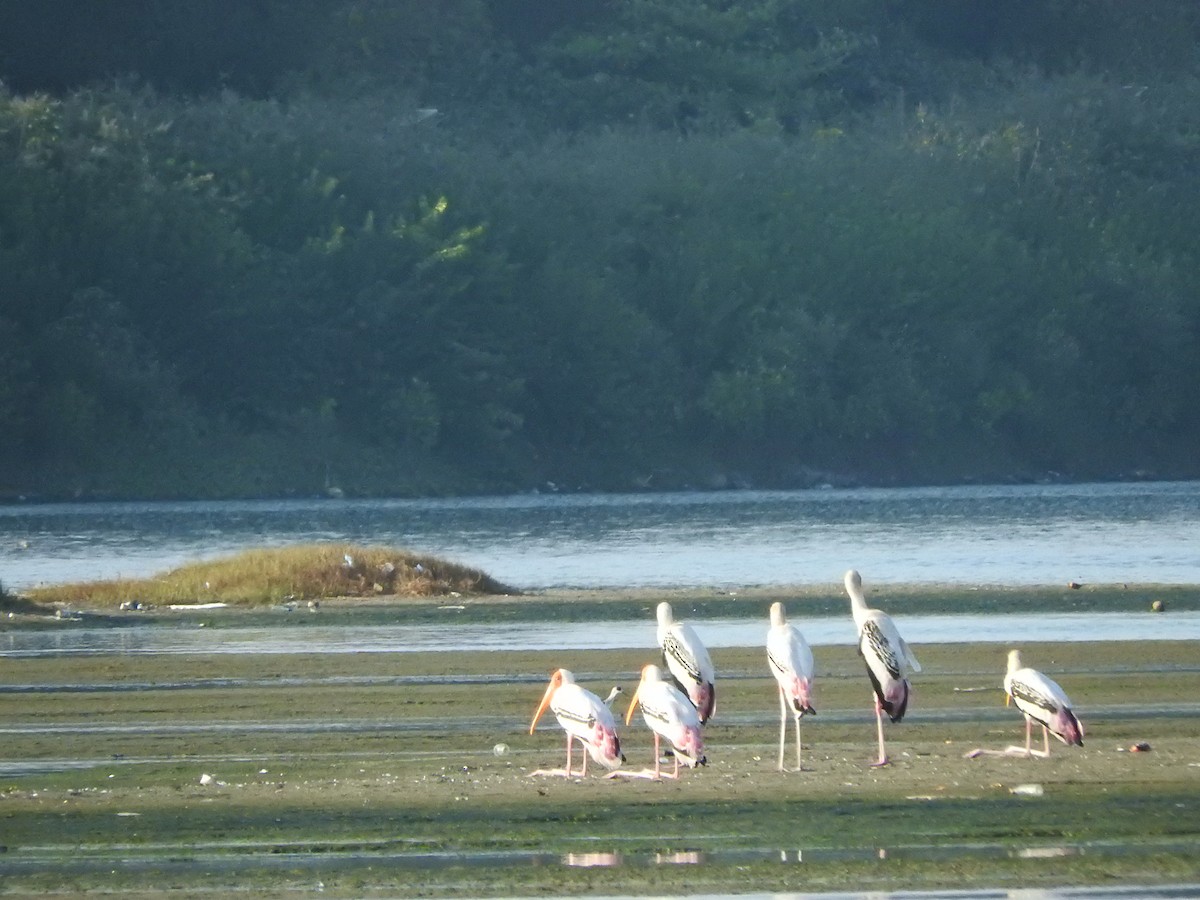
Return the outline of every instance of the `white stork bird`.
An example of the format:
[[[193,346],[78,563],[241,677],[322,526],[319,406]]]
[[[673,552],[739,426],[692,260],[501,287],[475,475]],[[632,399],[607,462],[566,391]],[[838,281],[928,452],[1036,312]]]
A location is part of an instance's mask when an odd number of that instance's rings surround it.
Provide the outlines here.
[[[576,684],[572,673],[565,669],[558,669],[553,674],[531,724],[530,735],[534,733],[539,720],[547,708],[553,712],[559,724],[567,734],[566,769],[538,770],[531,775],[561,775],[572,778],[572,740],[578,740],[585,748],[581,776],[586,776],[588,755],[609,770],[616,770],[624,761],[616,729],[616,722],[609,707],[598,696]]]
[[[867,606],[859,573],[852,569],[845,574],[844,584],[851,601],[852,612],[858,634],[860,655],[864,658],[873,688],[879,753],[875,766],[887,765],[889,761],[886,753],[883,734],[882,713],[886,712],[892,722],[899,722],[906,712],[910,690],[908,671],[921,672],[921,667],[888,614]]]
[[[1056,682],[1038,670],[1023,666],[1019,649],[1009,651],[1004,685],[1006,707],[1011,700],[1024,715],[1026,726],[1025,747],[1009,746],[1004,753],[1045,757],[1049,756],[1049,734],[1053,735],[1066,745],[1083,745],[1084,728],[1072,711],[1070,698]],[[1031,728],[1035,720],[1043,727],[1044,749],[1040,751],[1031,750]]]
[[[715,670],[706,648],[689,624],[675,620],[670,603],[660,602],[657,608],[657,641],[660,648],[665,666],[679,688],[688,698],[698,712],[701,725],[707,723],[715,711]]]
[[[796,771],[802,771],[801,752],[800,719],[807,714],[815,715],[816,711],[811,704],[811,694],[814,675],[814,663],[811,649],[797,628],[787,622],[782,602],[774,602],[770,609],[770,627],[767,637],[767,654],[769,667],[777,682],[781,712],[778,769],[785,772],[784,761],[787,716],[790,711],[794,719],[796,736]]]
[[[626,724],[630,723],[635,710],[640,704],[644,721],[654,734],[654,769],[628,773],[613,772],[613,776],[627,774],[632,777],[663,778],[660,765],[660,738],[667,738],[673,749],[674,771],[664,777],[678,778],[680,762],[690,769],[706,763],[699,714],[689,699],[671,683],[663,679],[659,667],[655,665],[647,665],[642,669],[641,681],[631,700],[626,716]]]

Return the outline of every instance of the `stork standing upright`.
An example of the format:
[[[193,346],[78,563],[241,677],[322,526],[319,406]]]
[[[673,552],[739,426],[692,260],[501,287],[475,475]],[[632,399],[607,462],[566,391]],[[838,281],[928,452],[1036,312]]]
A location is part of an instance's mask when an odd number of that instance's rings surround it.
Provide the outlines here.
[[[900,722],[906,712],[910,691],[907,672],[921,672],[920,665],[890,617],[880,610],[867,607],[860,574],[851,568],[844,576],[844,584],[851,601],[852,612],[858,634],[858,649],[866,664],[873,689],[873,700],[877,723],[878,745],[878,760],[872,765],[881,766],[888,764],[883,734],[882,713],[886,712],[892,722]]]
[[[785,771],[784,762],[787,717],[790,711],[794,719],[796,742],[796,771],[802,771],[800,720],[806,714],[817,714],[811,703],[814,663],[811,649],[798,629],[787,621],[782,603],[774,602],[770,609],[771,626],[767,635],[767,654],[769,667],[777,682],[780,705],[780,725],[778,771]]]
[[[609,770],[615,770],[625,761],[616,731],[616,722],[608,705],[593,693],[576,684],[572,673],[565,669],[558,669],[552,674],[550,682],[536,711],[529,731],[532,736],[543,713],[549,708],[567,735],[565,769],[537,770],[531,775],[553,775],[572,776],[572,740],[578,740],[585,748],[581,776],[586,776],[588,755]],[[616,696],[616,689],[609,699]]]
[[[1009,651],[1004,686],[1007,706],[1011,700],[1025,716],[1025,747],[1009,746],[1005,753],[1032,756],[1049,757],[1049,737],[1050,733],[1066,745],[1083,746],[1084,729],[1072,710],[1071,701],[1063,689],[1053,680],[1038,670],[1023,666],[1020,651],[1015,649]],[[1044,747],[1042,751],[1031,750],[1031,730],[1034,720],[1043,728]]]
[[[623,774],[657,779],[664,776],[660,763],[660,738],[666,738],[673,748],[674,771],[664,777],[678,778],[680,763],[692,768],[706,763],[700,719],[697,711],[689,699],[670,682],[663,679],[659,667],[653,664],[643,667],[640,683],[630,702],[626,716],[626,724],[630,723],[635,710],[640,704],[643,718],[654,734],[654,769],[628,773],[614,772],[614,776]]]
[[[697,711],[701,724],[707,723],[715,711],[715,671],[708,651],[691,626],[675,619],[669,602],[660,602],[657,608],[657,641],[662,653],[664,664],[681,691],[686,695]]]

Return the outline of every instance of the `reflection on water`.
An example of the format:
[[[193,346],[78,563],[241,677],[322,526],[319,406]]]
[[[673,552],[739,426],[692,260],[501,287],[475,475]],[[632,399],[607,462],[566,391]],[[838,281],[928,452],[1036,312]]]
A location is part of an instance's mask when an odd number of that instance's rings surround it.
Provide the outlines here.
[[[615,852],[588,852],[586,853],[568,853],[563,856],[562,861],[564,865],[583,868],[598,867],[615,867],[623,864],[622,856]]]
[[[654,857],[654,863],[658,865],[697,865],[705,862],[705,855],[697,851],[677,851],[679,852],[660,853],[656,853]]]
[[[1147,855],[1188,850],[1192,845],[1177,840],[1122,847],[1079,845],[1015,848],[999,844],[909,845],[899,848],[814,848],[795,851],[793,863],[789,851],[767,848],[704,852],[649,853],[584,852],[555,855],[537,851],[405,851],[388,842],[373,848],[358,841],[340,847],[337,840],[322,841],[320,851],[312,852],[312,842],[300,844],[275,843],[260,845],[214,842],[178,846],[152,842],[120,846],[120,864],[125,871],[177,872],[183,878],[190,872],[244,873],[282,868],[298,872],[307,870],[333,873],[369,869],[378,873],[469,866],[487,867],[559,865],[581,867],[728,864],[738,865],[772,860],[787,864],[880,860],[881,866],[893,859],[936,861],[1008,858],[1050,859],[1083,854],[1101,859],[1110,855]],[[966,900],[989,898],[1023,898],[1089,900],[1163,900],[1200,897],[1197,885],[1167,884],[1151,886],[1051,887],[1036,889],[960,889],[949,892],[902,891],[903,897],[913,900],[954,897]],[[80,852],[78,847],[46,845],[32,848],[10,847],[0,863],[0,873],[69,875],[112,869],[114,861],[99,853]],[[851,891],[831,893],[722,894],[690,895],[693,900],[853,900],[902,894]]]
[[[407,625],[201,628],[196,625],[173,627],[86,628],[73,624],[58,630],[0,632],[0,655],[20,657],[77,654],[203,653],[207,654],[350,653],[582,649],[635,649],[655,646],[653,620],[646,622],[625,621],[530,623],[456,624],[454,628],[429,625]],[[1186,611],[1155,614],[1097,613],[895,616],[911,644],[975,642],[1049,642],[1136,640],[1200,640],[1200,612]],[[709,648],[758,647],[765,641],[766,623],[758,620],[715,618],[691,622]],[[852,619],[848,616],[793,620],[812,646],[854,645],[855,633]]]
[[[1084,851],[1078,847],[1049,846],[1047,847],[1032,847],[1020,848],[1013,854],[1016,858],[1027,859],[1050,859],[1081,855]]]
[[[399,546],[447,557],[482,569],[516,588],[781,584],[838,584],[846,567],[858,567],[873,582],[938,582],[1009,585],[1120,582],[1200,583],[1200,558],[1195,537],[1200,524],[1200,482],[1158,483],[610,495],[547,495],[429,500],[311,500],[243,502],[61,504],[0,506],[0,577],[7,587],[117,577],[145,577],[187,562],[256,547],[319,541],[342,541]]]

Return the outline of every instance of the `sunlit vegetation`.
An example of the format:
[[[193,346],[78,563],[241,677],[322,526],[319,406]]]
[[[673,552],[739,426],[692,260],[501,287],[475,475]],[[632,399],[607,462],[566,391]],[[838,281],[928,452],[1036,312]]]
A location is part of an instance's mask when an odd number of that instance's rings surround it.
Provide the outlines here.
[[[1014,2],[981,10],[925,0],[593,3],[427,2],[261,3],[259,19],[227,0],[189,7],[139,0],[142,16],[99,17],[49,4],[0,10],[0,496],[197,497],[341,493],[402,495],[522,490],[552,482],[564,489],[1198,475],[1200,336],[1200,214],[1198,10],[1191,2]],[[181,69],[171,48],[191,48]]]
[[[29,598],[38,604],[102,609],[127,604],[151,606],[167,604],[193,604],[221,602],[236,605],[307,601],[331,598],[399,597],[429,597],[455,595],[510,594],[517,592],[478,570],[444,560],[392,548],[321,544],[250,550],[228,557],[188,564],[148,579],[119,579],[39,587],[29,591]]]

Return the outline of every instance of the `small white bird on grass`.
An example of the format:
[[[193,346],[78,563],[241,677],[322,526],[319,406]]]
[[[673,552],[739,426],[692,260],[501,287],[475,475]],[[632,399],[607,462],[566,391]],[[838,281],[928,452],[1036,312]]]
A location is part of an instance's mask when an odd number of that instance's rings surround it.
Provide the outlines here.
[[[660,602],[657,608],[657,639],[667,671],[698,712],[701,724],[706,724],[715,712],[715,669],[705,646],[691,626],[675,619],[669,602]]]
[[[1083,746],[1084,729],[1073,711],[1071,701],[1063,689],[1053,680],[1041,672],[1023,665],[1019,650],[1013,649],[1008,653],[1007,670],[1004,678],[1005,704],[1014,703],[1025,717],[1025,747],[1011,745],[1000,751],[977,749],[966,755],[973,758],[982,755],[1013,755],[1046,758],[1050,755],[1049,734],[1069,746]],[[1032,749],[1032,725],[1035,720],[1043,727],[1043,747],[1041,751]]]
[[[786,723],[789,711],[794,718],[796,742],[796,771],[802,771],[800,720],[806,714],[815,715],[816,711],[810,702],[814,673],[814,661],[811,649],[797,628],[787,622],[782,602],[774,602],[770,610],[771,625],[767,637],[767,654],[769,667],[777,682],[780,704],[779,771],[785,771],[784,760],[787,727]]]
[[[586,776],[588,756],[609,770],[615,770],[625,761],[616,730],[616,722],[609,707],[598,696],[576,684],[572,673],[565,669],[558,669],[553,674],[531,724],[529,734],[533,734],[542,715],[549,707],[567,736],[565,769],[537,770],[530,775],[556,775],[572,778],[572,741],[577,740],[585,747],[581,776]]]
[[[643,719],[654,735],[654,769],[635,772],[613,772],[609,777],[625,776],[658,779],[662,777],[678,778],[680,764],[693,768],[706,762],[699,715],[690,701],[671,683],[663,679],[659,668],[653,664],[643,667],[640,683],[631,700],[626,716],[626,725],[630,722],[636,708],[641,705]],[[661,738],[665,738],[673,746],[674,770],[671,774],[661,772]]]
[[[901,721],[906,712],[910,693],[908,673],[922,671],[919,663],[892,620],[885,612],[867,606],[860,574],[851,568],[844,576],[844,584],[851,601],[852,612],[859,636],[859,652],[865,661],[873,689],[874,708],[877,720],[878,758],[873,766],[883,766],[889,764],[883,736],[882,713],[886,712],[893,723]]]

